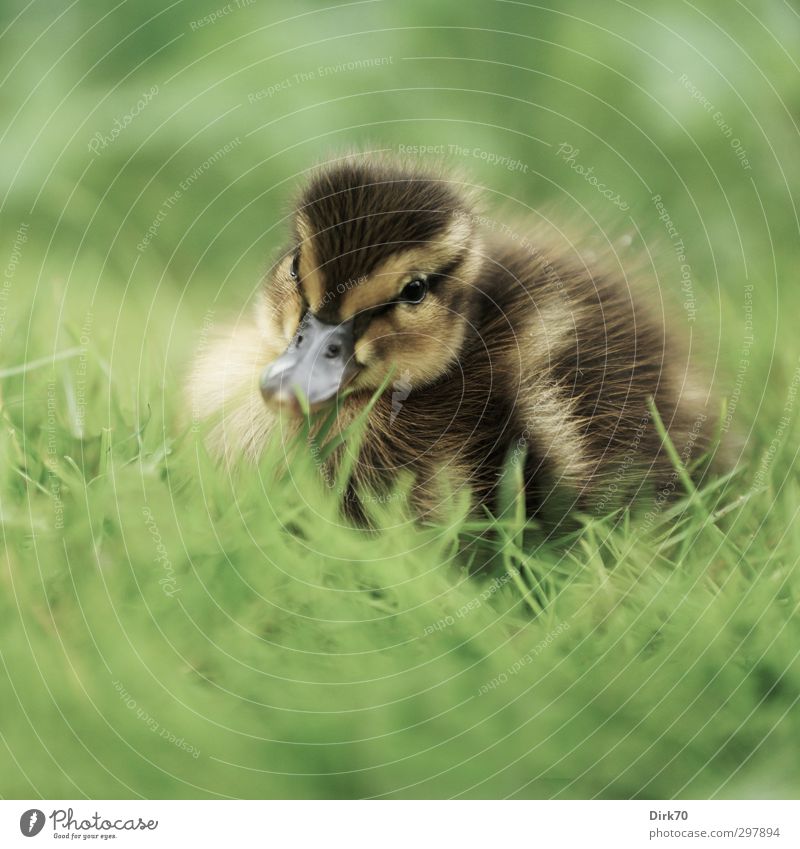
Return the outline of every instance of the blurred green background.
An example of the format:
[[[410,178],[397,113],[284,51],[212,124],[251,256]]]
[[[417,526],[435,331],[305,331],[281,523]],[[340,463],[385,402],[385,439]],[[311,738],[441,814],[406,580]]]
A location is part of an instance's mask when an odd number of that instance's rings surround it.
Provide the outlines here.
[[[0,14],[0,342],[2,589],[2,794],[8,796],[487,795],[551,796],[794,795],[800,788],[796,759],[798,674],[795,392],[798,361],[798,153],[800,13],[788,2],[435,2],[373,0],[335,5],[300,2],[40,3],[4,2]],[[741,444],[741,476],[722,502],[735,557],[700,520],[693,548],[626,551],[592,537],[566,559],[567,585],[535,620],[509,581],[466,618],[456,613],[485,587],[465,579],[452,559],[455,538],[409,529],[377,539],[330,531],[336,512],[320,501],[321,524],[290,488],[265,490],[256,473],[233,478],[210,467],[181,431],[180,381],[203,330],[244,312],[271,257],[282,243],[293,191],[311,165],[349,149],[403,151],[420,146],[437,148],[437,157],[485,188],[486,208],[500,219],[549,208],[594,239],[632,235],[635,251],[656,257],[660,294],[703,353]],[[505,671],[564,621],[572,623],[556,650],[515,674],[502,691],[477,697],[480,687]],[[563,156],[564,146],[621,199],[612,204]],[[165,594],[163,547],[182,594]],[[304,545],[285,532],[289,518],[306,531]],[[690,266],[691,321],[684,287],[684,264]],[[449,615],[457,625],[428,630]],[[142,509],[157,517],[157,538]]]
[[[759,311],[765,322],[773,318],[779,280],[789,280],[782,250],[797,241],[797,220],[791,192],[797,181],[797,13],[787,4],[623,4],[561,3],[551,9],[514,2],[466,4],[362,2],[326,7],[303,4],[126,4],[104,7],[78,2],[62,9],[34,3],[26,12],[6,5],[1,100],[4,119],[2,191],[5,228],[28,220],[42,283],[58,279],[69,290],[126,285],[130,295],[160,307],[158,290],[176,290],[206,302],[236,306],[250,293],[271,249],[281,243],[283,214],[299,175],[319,160],[348,148],[395,149],[411,145],[459,145],[468,153],[444,155],[499,198],[509,197],[522,208],[556,200],[577,216],[600,216],[604,225],[631,225],[555,154],[564,141],[581,151],[577,161],[591,168],[631,206],[634,222],[646,235],[662,235],[650,197],[660,193],[685,242],[698,287],[699,312],[713,318],[722,294],[736,296],[747,277],[760,284]],[[472,156],[474,148],[523,162],[528,173],[514,172]],[[165,207],[166,215],[143,252],[136,249]],[[127,120],[129,124],[102,148],[88,146]],[[176,199],[182,181],[206,166],[201,175]],[[743,166],[730,142],[739,138],[749,167]],[[234,150],[207,167],[208,160],[233,142]],[[153,89],[157,92],[143,109],[136,104]]]

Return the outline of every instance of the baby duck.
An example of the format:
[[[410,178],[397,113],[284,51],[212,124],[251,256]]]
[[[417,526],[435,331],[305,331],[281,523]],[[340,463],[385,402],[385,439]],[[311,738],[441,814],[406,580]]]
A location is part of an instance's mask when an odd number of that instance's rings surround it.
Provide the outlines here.
[[[398,480],[410,479],[410,497],[417,514],[438,513],[442,501],[460,489],[469,492],[474,506],[495,509],[502,471],[510,456],[522,464],[527,514],[557,522],[572,509],[607,510],[631,499],[642,486],[676,490],[676,476],[651,412],[650,397],[684,465],[689,466],[709,445],[713,417],[706,411],[707,393],[692,385],[682,350],[670,340],[662,320],[636,296],[624,274],[547,246],[536,230],[487,227],[465,185],[401,160],[352,155],[316,169],[301,192],[291,217],[291,241],[265,279],[251,322],[240,324],[198,356],[189,386],[195,417],[216,419],[208,434],[211,452],[230,461],[242,456],[255,460],[279,422],[303,420],[305,409],[337,404],[337,427],[343,428],[362,411],[369,411],[344,495],[349,514],[364,493],[388,493]],[[327,460],[327,473],[334,475],[344,447]],[[368,404],[388,378],[388,389],[369,408]]]

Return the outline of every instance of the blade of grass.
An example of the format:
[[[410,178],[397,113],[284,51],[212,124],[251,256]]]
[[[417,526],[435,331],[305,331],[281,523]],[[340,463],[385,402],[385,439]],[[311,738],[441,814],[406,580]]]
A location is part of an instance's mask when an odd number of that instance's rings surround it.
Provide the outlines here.
[[[699,493],[680,457],[661,418],[652,396],[648,396],[648,406],[663,446],[677,474],[687,493],[692,497],[699,499]]]
[[[497,489],[497,502],[499,518],[506,520],[510,526],[511,538],[517,548],[522,549],[523,545],[523,534],[526,522],[526,508],[524,470],[525,459],[527,454],[527,445],[514,445],[509,451],[504,463]]]
[[[101,432],[100,458],[99,463],[99,474],[103,475],[107,474],[110,466],[112,446],[111,442],[112,434],[112,429],[104,427]]]
[[[396,369],[393,365],[381,384],[372,395],[371,399],[348,426],[323,446],[320,452],[320,459],[324,461],[330,457],[336,449],[357,435],[366,422],[369,415],[380,397],[387,388]]]
[[[663,446],[684,488],[689,496],[686,505],[686,512],[696,504],[700,509],[703,516],[707,519],[708,514],[701,496],[673,443],[657,409],[653,397],[648,396],[648,405]],[[676,561],[683,562],[689,547],[705,525],[703,522],[693,533],[691,527],[682,540],[682,546]],[[720,534],[724,544],[729,545],[727,538],[714,524],[710,523],[712,528]],[[742,552],[737,552],[740,557]]]
[[[29,361],[21,365],[0,369],[0,379],[18,375],[40,368],[52,365],[56,362],[68,359],[77,356],[82,352],[82,348],[71,348],[54,354]]]

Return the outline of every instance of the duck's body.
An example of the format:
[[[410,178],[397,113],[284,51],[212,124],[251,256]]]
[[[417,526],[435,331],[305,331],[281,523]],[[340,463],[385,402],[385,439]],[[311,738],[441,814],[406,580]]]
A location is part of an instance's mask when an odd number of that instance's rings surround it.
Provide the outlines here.
[[[530,230],[523,237],[483,232],[469,201],[456,185],[400,164],[350,158],[318,172],[298,202],[293,246],[268,279],[253,327],[239,328],[197,362],[192,383],[193,402],[199,415],[222,414],[210,438],[217,454],[258,456],[277,419],[257,395],[292,409],[297,388],[314,404],[331,402],[345,383],[353,390],[341,402],[341,422],[348,423],[364,406],[392,368],[392,384],[372,408],[348,490],[349,502],[360,492],[385,493],[401,477],[412,478],[411,497],[418,512],[434,511],[454,490],[469,489],[475,504],[495,508],[494,493],[509,453],[523,457],[528,513],[558,520],[569,507],[606,509],[630,497],[647,481],[666,487],[674,475],[647,403],[651,396],[679,454],[686,464],[706,448],[711,421],[703,393],[690,386],[685,362],[656,317],[635,298],[625,278],[547,248]]]

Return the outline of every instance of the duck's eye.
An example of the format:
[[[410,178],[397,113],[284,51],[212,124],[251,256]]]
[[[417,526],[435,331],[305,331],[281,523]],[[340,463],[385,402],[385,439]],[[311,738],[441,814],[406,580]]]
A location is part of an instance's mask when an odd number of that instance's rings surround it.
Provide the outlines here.
[[[299,263],[300,255],[299,257],[299,251],[293,255],[289,271],[291,278],[297,280],[299,273]]]
[[[428,291],[428,284],[426,280],[422,279],[414,279],[405,285],[400,294],[399,301],[412,304],[418,304],[423,301]]]

